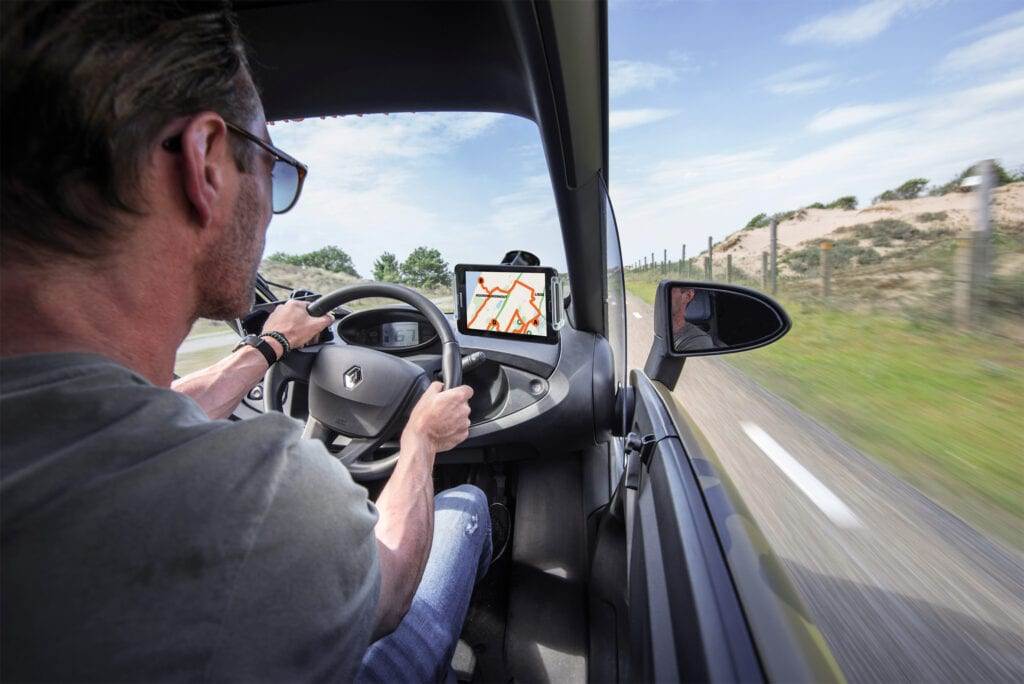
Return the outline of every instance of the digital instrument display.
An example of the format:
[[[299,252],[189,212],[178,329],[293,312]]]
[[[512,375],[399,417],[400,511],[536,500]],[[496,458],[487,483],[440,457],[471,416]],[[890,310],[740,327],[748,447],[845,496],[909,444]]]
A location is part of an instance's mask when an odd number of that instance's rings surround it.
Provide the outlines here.
[[[419,345],[419,323],[415,321],[407,322],[386,322],[381,324],[381,337],[380,346],[389,348],[398,347],[407,347]]]
[[[551,280],[554,276],[554,270],[540,267],[475,266],[457,265],[456,280],[459,303],[459,330],[465,334],[486,335],[522,338],[533,338],[539,341],[552,341],[556,335],[550,326],[548,294]]]

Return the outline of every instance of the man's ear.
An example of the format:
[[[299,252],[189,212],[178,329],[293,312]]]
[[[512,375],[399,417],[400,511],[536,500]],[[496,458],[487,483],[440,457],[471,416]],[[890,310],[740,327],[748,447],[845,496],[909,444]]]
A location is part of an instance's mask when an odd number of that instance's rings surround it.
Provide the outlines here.
[[[215,218],[222,203],[227,201],[225,196],[226,182],[231,171],[236,169],[228,138],[229,132],[222,118],[214,112],[203,112],[193,117],[181,134],[182,175],[185,195],[192,207],[200,227],[207,228]]]

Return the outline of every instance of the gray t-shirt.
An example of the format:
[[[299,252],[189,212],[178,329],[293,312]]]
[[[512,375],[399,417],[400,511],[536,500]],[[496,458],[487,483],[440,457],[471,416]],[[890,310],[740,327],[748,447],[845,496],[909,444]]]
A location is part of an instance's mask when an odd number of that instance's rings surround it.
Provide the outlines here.
[[[374,623],[380,583],[374,528],[378,516],[366,493],[320,443],[301,439],[301,425],[279,413],[239,422],[209,420],[195,402],[180,393],[154,386],[138,375],[102,357],[88,354],[42,354],[0,359],[0,488],[2,679],[123,680],[350,680],[368,645]]]
[[[673,345],[676,352],[695,351],[714,349],[715,345],[711,336],[706,332],[690,322],[686,322],[682,329],[674,333]]]

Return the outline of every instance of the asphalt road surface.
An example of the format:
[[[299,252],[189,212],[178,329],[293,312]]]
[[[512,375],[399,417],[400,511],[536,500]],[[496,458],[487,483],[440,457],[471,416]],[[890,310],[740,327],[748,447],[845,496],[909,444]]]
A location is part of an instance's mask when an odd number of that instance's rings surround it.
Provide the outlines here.
[[[674,393],[717,453],[753,515],[787,571],[849,681],[1009,681],[1024,682],[1024,556],[986,537],[786,402],[769,393],[718,357],[689,359]],[[629,367],[642,369],[653,334],[651,307],[638,298],[628,297]]]

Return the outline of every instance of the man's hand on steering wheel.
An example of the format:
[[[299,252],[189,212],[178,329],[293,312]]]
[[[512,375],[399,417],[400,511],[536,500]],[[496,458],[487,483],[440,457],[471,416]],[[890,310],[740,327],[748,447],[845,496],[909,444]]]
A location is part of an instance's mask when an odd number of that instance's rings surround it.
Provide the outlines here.
[[[401,435],[400,444],[402,451],[411,451],[425,450],[432,454],[450,450],[468,438],[470,423],[470,408],[468,403],[473,394],[472,388],[464,385],[448,390],[444,390],[441,382],[433,382],[417,402],[412,410],[407,424]]]
[[[314,340],[324,329],[334,322],[334,317],[329,313],[322,316],[311,316],[305,302],[293,299],[285,302],[275,308],[270,314],[263,326],[263,332],[277,332],[283,335],[288,341],[292,348],[299,348]],[[277,349],[279,358],[284,350],[279,348],[279,343],[273,338],[266,338]]]

